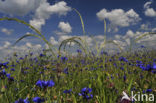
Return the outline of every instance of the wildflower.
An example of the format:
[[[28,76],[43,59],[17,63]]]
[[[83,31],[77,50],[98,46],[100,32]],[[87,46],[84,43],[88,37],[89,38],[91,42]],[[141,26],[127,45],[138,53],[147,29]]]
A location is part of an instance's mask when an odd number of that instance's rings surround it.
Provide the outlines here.
[[[150,71],[154,74],[156,74],[156,70],[154,70]]]
[[[22,60],[25,58],[21,57],[18,59]]]
[[[65,68],[63,72],[66,74],[70,73],[68,72],[68,68]]]
[[[3,75],[6,75],[5,69],[3,69],[2,72]]]
[[[128,62],[128,60],[124,57],[120,57],[119,60],[122,61]]]
[[[155,69],[156,71],[156,64],[154,62],[153,64],[153,69]]]
[[[8,68],[8,66],[7,66],[9,62],[4,62],[6,63],[0,63],[0,68],[5,67],[3,68]]]
[[[69,93],[70,94],[72,90],[73,89],[68,89],[70,90],[65,90],[62,92],[66,94]]]
[[[122,70],[124,70],[124,68],[122,67],[119,68]]]
[[[41,99],[40,97],[34,97],[33,100],[33,102],[37,103],[41,103],[45,101],[45,99]]]
[[[44,81],[38,80],[36,84],[38,86],[42,88],[53,87],[55,83],[51,80],[47,81]]]
[[[28,98],[24,99],[24,100],[20,98],[19,100],[15,101],[15,103],[30,103],[28,100]]]
[[[15,69],[13,68],[10,69],[11,71],[15,71]]]
[[[147,89],[146,92],[152,92],[152,89]]]
[[[15,80],[14,79],[13,77],[12,77],[8,77],[8,79],[10,82]]]
[[[140,46],[141,48],[145,48],[145,46],[143,45]]]
[[[39,56],[41,57],[45,56],[45,55],[41,53]]]
[[[10,75],[8,72],[6,75],[9,79]]]
[[[81,92],[80,94],[79,92],[79,96],[83,96],[84,99],[89,99],[93,98],[93,95],[89,93],[93,92],[92,91],[92,90],[93,89],[89,88],[86,87],[82,89]]]
[[[104,51],[101,51],[101,55],[108,55],[108,53]]]
[[[30,55],[31,56],[34,54],[31,52]]]
[[[123,79],[124,77],[124,81],[126,81],[126,75],[124,75]]]
[[[61,60],[64,62],[68,60],[68,58],[64,56],[65,57],[61,57]]]
[[[83,52],[79,49],[77,49],[77,53],[81,53]]]

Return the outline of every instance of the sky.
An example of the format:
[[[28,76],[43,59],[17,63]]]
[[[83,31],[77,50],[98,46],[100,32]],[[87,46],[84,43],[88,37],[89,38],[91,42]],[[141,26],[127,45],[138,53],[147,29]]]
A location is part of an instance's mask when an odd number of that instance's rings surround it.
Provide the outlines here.
[[[80,13],[83,19],[86,33],[87,37],[86,40],[91,47],[95,47],[95,40],[99,45],[103,43],[104,27],[104,19],[106,22],[107,29],[106,34],[108,40],[112,40],[120,45],[124,49],[131,44],[133,40],[134,40],[141,35],[148,32],[156,32],[156,0],[0,0],[0,18],[4,17],[17,18],[25,21],[36,28],[41,31],[41,32],[45,37],[48,41],[57,47],[62,41],[73,36],[78,36],[84,39],[84,37],[79,16],[73,9],[73,8],[77,9]],[[27,33],[35,33],[31,29],[24,25],[13,21],[0,21],[0,54],[8,54],[14,51],[25,51],[31,48],[35,49],[47,48],[45,43],[35,38],[29,37],[23,40],[17,44],[14,48],[10,48],[11,44],[12,44],[19,38]],[[143,45],[150,47],[154,47],[156,37],[155,35],[149,35],[138,41],[138,44]],[[111,43],[108,47],[115,48]]]

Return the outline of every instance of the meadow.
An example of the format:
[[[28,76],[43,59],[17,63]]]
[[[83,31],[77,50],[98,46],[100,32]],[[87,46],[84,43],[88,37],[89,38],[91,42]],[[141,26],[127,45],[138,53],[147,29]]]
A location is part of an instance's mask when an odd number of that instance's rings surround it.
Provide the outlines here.
[[[63,41],[60,45],[58,49],[48,42],[43,35],[39,31],[29,24],[24,21],[20,20],[16,18],[11,18],[5,17],[0,19],[1,22],[3,20],[16,21],[25,25],[36,32],[36,34],[26,34],[17,40],[14,45],[15,45],[24,38],[27,37],[32,36],[44,41],[50,48],[46,50],[44,49],[37,54],[32,52],[31,51],[24,56],[19,55],[18,53],[14,53],[13,55],[6,59],[6,62],[0,62],[0,103],[59,103],[131,103],[131,101],[121,101],[122,95],[123,90],[131,97],[131,91],[137,93],[156,94],[156,54],[155,50],[147,48],[143,46],[139,47],[137,50],[133,50],[128,52],[122,50],[118,44],[112,41],[106,41],[106,23],[104,20],[105,29],[104,40],[104,44],[100,46],[96,53],[93,53],[89,48],[87,42],[79,37],[72,37]],[[76,44],[81,48],[76,51],[78,53],[74,56],[60,53],[62,48],[65,52],[68,43],[70,48],[73,41]],[[109,54],[103,50],[104,46],[108,43],[112,43],[119,48],[120,52],[113,54]],[[83,34],[86,35],[82,18],[80,13],[75,9],[74,9],[79,16],[82,24]],[[144,34],[137,38],[136,41],[147,35],[154,34],[156,33],[147,33],[149,34]],[[155,103],[148,101],[143,101],[140,103]],[[50,55],[47,53],[49,51]]]

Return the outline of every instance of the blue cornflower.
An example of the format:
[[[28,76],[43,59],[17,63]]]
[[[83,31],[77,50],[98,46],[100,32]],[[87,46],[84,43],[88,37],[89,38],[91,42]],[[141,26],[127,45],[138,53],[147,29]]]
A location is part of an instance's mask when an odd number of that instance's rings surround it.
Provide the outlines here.
[[[45,56],[45,55],[41,53],[39,56],[41,57]]]
[[[145,46],[143,45],[140,46],[141,48],[145,48]]]
[[[22,60],[25,58],[21,57],[18,59]]]
[[[124,75],[123,79],[124,77],[124,81],[126,81],[126,75]]]
[[[69,68],[65,68],[63,72],[66,74],[69,74],[68,69]]]
[[[152,89],[147,89],[142,91],[144,92],[142,93],[147,93],[152,92]]]
[[[10,69],[11,71],[15,71],[15,69],[13,68]]]
[[[152,70],[153,67],[151,66],[153,65],[147,64],[146,69],[148,71]]]
[[[124,70],[124,68],[122,67],[119,68],[122,70]]]
[[[42,88],[52,87],[56,84],[51,80],[47,81],[44,81],[38,80],[36,84],[38,86]]]
[[[15,103],[30,103],[28,100],[28,98],[24,99],[24,100],[20,98],[19,100],[15,101]]]
[[[152,92],[152,89],[147,89],[146,92]]]
[[[141,69],[146,71],[150,71],[154,72],[156,69],[156,64],[154,62],[153,65],[149,64],[148,63],[146,67],[142,65],[140,65],[140,67]]]
[[[3,67],[8,68],[8,66],[6,66],[10,63],[8,62],[4,62],[6,63],[0,63],[0,68]]]
[[[68,89],[70,90],[65,90],[62,92],[67,94],[68,92],[70,94],[72,90],[73,89]]]
[[[93,92],[92,91],[92,89],[90,88],[84,87],[86,88],[83,88],[79,94],[79,96],[83,96],[84,99],[89,99],[93,98],[93,95],[89,93]]]
[[[65,57],[61,57],[61,60],[64,62],[68,60],[68,58],[64,56]]]
[[[79,49],[77,49],[77,53],[81,53],[83,52]]]
[[[6,76],[9,78],[11,74],[7,73]]]
[[[120,57],[119,60],[122,61],[128,62],[128,60],[124,57]]]
[[[41,99],[40,97],[34,97],[33,100],[33,102],[37,103],[41,103],[45,101],[45,99]]]
[[[6,75],[5,69],[3,69],[2,72],[3,75]]]
[[[108,53],[104,51],[101,51],[101,55],[108,55]]]
[[[153,69],[156,70],[156,63],[153,63]]]
[[[152,70],[152,73],[155,74],[156,74],[156,70]]]
[[[141,65],[142,66],[138,66],[143,70],[146,70],[146,67],[145,67]]]

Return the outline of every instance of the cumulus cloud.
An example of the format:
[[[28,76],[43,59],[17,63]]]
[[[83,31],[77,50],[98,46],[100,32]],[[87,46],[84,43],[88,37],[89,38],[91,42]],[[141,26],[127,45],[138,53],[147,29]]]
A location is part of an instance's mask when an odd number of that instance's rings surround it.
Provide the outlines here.
[[[0,12],[3,13],[13,15],[23,16],[29,14],[29,13],[33,13],[34,16],[33,16],[32,20],[29,21],[29,23],[38,29],[41,30],[41,26],[44,25],[45,25],[45,21],[50,18],[51,15],[54,14],[58,14],[59,16],[64,15],[68,14],[66,13],[70,11],[71,11],[71,7],[67,6],[67,3],[63,1],[58,2],[52,5],[49,4],[47,0],[3,0],[5,1],[0,0]]]
[[[59,16],[64,15],[68,14],[66,13],[72,10],[71,9],[68,5],[67,7],[67,3],[63,1],[55,3],[54,5],[50,5],[46,0],[42,0],[39,6],[35,11],[35,14],[32,20],[30,20],[30,24],[34,26],[35,27],[40,30],[42,25],[44,25],[46,20],[50,18],[50,16],[54,14],[58,14]]]
[[[2,0],[4,1],[0,0],[0,12],[2,13],[14,15],[23,16],[29,13],[34,11],[39,5],[41,1],[42,0]]]
[[[72,32],[72,28],[68,22],[67,23],[63,22],[60,22],[58,26],[62,31],[63,32],[68,33]]]
[[[61,31],[55,31],[56,34],[61,35],[68,34],[72,32],[72,28],[68,22],[60,22],[58,26],[58,29],[59,27]]]
[[[152,3],[152,1],[148,1],[150,2],[146,2],[144,5],[144,10],[145,8],[144,14],[147,16],[152,17],[156,17],[156,11],[152,8],[150,6]]]
[[[154,28],[153,27],[152,32],[156,32],[156,28]]]
[[[12,29],[2,28],[1,31],[2,32],[8,35],[11,35],[12,34],[14,30]]]
[[[101,20],[108,19],[111,23],[113,25],[122,27],[126,27],[130,25],[136,24],[137,22],[141,20],[142,19],[138,16],[140,15],[138,14],[132,9],[130,9],[130,10],[126,12],[122,9],[115,9],[111,11],[108,11],[108,10],[104,8],[104,9],[101,10],[96,14],[99,19]]]
[[[15,52],[19,53],[23,52],[21,53],[24,54],[28,53],[31,48],[31,51],[35,53],[35,51],[39,50],[43,47],[39,44],[32,44],[29,42],[24,43],[26,44],[17,45],[19,46],[10,47],[11,45],[12,44],[8,41],[4,41],[4,45],[0,45],[0,52],[1,56],[0,59],[2,59],[2,58]]]
[[[140,29],[145,30],[149,30],[149,25],[147,24],[142,24],[140,27]]]
[[[54,45],[58,45],[58,41],[52,36],[50,38],[50,43]]]
[[[120,39],[121,37],[121,35],[117,34],[115,35],[115,39]]]
[[[7,48],[12,44],[10,42],[6,41],[5,42],[3,46],[3,48]]]
[[[133,38],[135,35],[133,31],[131,30],[129,30],[125,33],[127,34],[123,36],[123,39],[129,38]]]
[[[142,35],[147,33],[149,32],[142,32],[138,31],[134,32],[132,30],[128,30],[124,36],[118,35],[119,34],[115,35],[114,40],[118,42],[117,43],[121,45],[123,48],[127,48],[132,42],[133,45],[134,41],[132,40],[135,40]],[[156,49],[154,45],[156,42],[156,34],[152,34],[154,35],[147,35],[142,38],[141,39],[137,41],[137,45],[143,45],[147,47],[151,47]],[[155,29],[156,30],[154,27],[153,30]]]

